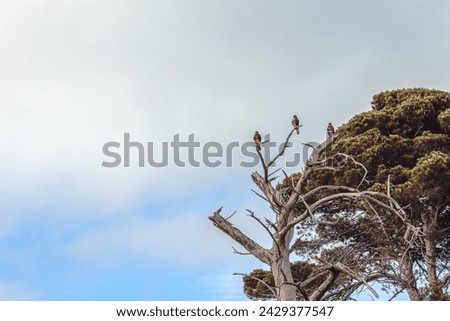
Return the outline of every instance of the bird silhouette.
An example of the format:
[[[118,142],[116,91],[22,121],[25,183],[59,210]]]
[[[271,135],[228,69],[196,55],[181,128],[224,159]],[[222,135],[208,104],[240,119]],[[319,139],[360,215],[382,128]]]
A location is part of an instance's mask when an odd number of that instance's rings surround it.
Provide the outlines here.
[[[255,131],[255,135],[254,135],[253,139],[256,145],[257,150],[261,150],[261,136],[258,131]]]
[[[327,128],[327,133],[328,137],[333,137],[335,132],[335,130],[331,122],[329,122]]]
[[[300,127],[299,123],[299,119],[298,119],[297,115],[294,115],[292,120],[292,124],[296,130],[296,133],[299,134],[299,127]]]

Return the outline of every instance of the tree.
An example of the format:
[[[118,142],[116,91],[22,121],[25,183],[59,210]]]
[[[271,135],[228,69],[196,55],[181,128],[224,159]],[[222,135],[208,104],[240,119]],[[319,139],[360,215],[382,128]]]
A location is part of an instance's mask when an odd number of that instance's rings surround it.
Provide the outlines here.
[[[450,266],[450,93],[420,88],[383,92],[373,97],[372,110],[357,115],[338,129],[338,135],[329,150],[329,154],[344,154],[358,159],[365,167],[350,166],[342,167],[342,160],[328,157],[328,163],[341,168],[337,171],[315,171],[309,178],[305,187],[305,192],[324,185],[342,185],[356,187],[361,191],[384,192],[395,199],[407,215],[403,219],[378,204],[373,204],[376,215],[372,215],[344,199],[338,199],[324,210],[329,218],[337,220],[335,225],[315,225],[313,237],[296,248],[298,254],[318,255],[325,248],[332,249],[337,255],[351,251],[355,257],[360,257],[360,264],[364,269],[358,273],[376,275],[378,282],[394,295],[406,290],[411,300],[449,300]],[[301,179],[303,173],[296,173],[277,187],[280,190]],[[305,237],[300,232],[299,241]],[[258,292],[248,292],[258,297]],[[342,209],[348,214],[342,216]],[[327,157],[322,155],[322,161]]]
[[[376,296],[378,295],[368,283],[373,280],[379,278],[378,272],[360,268],[358,260],[351,252],[337,251],[341,246],[337,237],[334,248],[326,249],[313,253],[310,251],[317,235],[313,227],[319,228],[336,224],[341,219],[337,215],[345,217],[352,216],[356,219],[360,212],[368,213],[372,216],[379,216],[378,209],[390,214],[408,226],[406,214],[392,197],[381,191],[360,190],[366,179],[366,175],[359,176],[359,182],[355,187],[345,184],[319,184],[312,187],[310,180],[325,173],[359,171],[366,172],[365,166],[352,157],[341,152],[328,156],[327,152],[340,134],[330,135],[326,141],[314,149],[302,172],[294,177],[286,177],[284,181],[285,187],[275,186],[273,175],[277,170],[270,172],[276,160],[283,155],[295,128],[290,131],[280,152],[272,160],[265,160],[260,148],[256,148],[264,173],[253,172],[251,176],[260,192],[254,192],[268,203],[275,216],[273,222],[267,218],[261,219],[252,210],[247,210],[250,216],[265,229],[272,241],[272,248],[266,249],[243,233],[230,222],[232,215],[227,218],[222,217],[220,208],[209,218],[217,227],[241,245],[251,254],[270,267],[270,275],[253,273],[247,276],[247,281],[255,280],[254,287],[262,285],[266,288],[265,296],[282,300],[316,300],[343,297],[347,298],[362,286],[366,287]],[[305,257],[304,261],[293,265],[290,261],[290,254],[303,248],[306,250],[298,254]],[[295,228],[299,228],[303,236],[294,240]],[[296,277],[302,273],[301,279]],[[260,143],[263,148],[265,142]]]
[[[389,189],[391,194],[407,212],[409,220],[415,229],[406,235],[415,241],[403,246],[400,240],[404,236],[396,232],[402,227],[398,220],[390,222],[388,215],[381,218],[390,224],[390,230],[385,233],[375,226],[370,226],[365,233],[375,239],[372,247],[381,258],[378,266],[393,272],[386,273],[386,279],[392,281],[399,289],[404,288],[412,300],[448,300],[448,288],[450,277],[448,264],[450,257],[450,100],[450,93],[419,88],[388,91],[374,96],[371,111],[356,116],[339,129],[341,134],[333,149],[352,155],[358,155],[358,160],[365,164],[368,170],[367,181],[364,186],[365,190],[377,191]],[[333,181],[352,181],[348,174],[338,178],[335,174]],[[383,242],[397,245],[383,247]],[[374,232],[379,234],[376,239]],[[324,178],[318,178],[319,182]]]

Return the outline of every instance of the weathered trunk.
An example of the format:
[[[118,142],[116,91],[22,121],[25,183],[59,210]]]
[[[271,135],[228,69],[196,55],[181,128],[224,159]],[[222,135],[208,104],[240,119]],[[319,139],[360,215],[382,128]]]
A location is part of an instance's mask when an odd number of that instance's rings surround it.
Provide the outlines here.
[[[427,270],[427,274],[428,280],[430,284],[435,283],[438,281],[436,270],[436,247],[437,219],[437,213],[430,213],[428,217],[426,214],[422,216],[422,220],[424,224],[424,233],[425,255],[425,261]]]
[[[436,268],[436,250],[434,236],[433,237],[434,232],[432,227],[425,227],[424,231],[425,233],[424,241],[425,247],[425,259],[426,271],[429,284],[432,296],[437,295],[436,291],[438,286],[438,280]]]
[[[276,288],[277,299],[281,301],[296,301],[296,287],[293,283],[293,278],[289,258],[289,254],[286,255],[278,258],[272,263],[271,267],[274,280]]]
[[[419,291],[417,287],[416,279],[414,275],[412,270],[412,266],[410,260],[406,258],[405,257],[401,263],[400,261],[400,268],[404,276],[403,280],[405,283],[405,288],[411,301],[423,301],[423,298]]]
[[[436,245],[436,239],[438,228],[437,220],[438,216],[438,211],[435,209],[434,213],[430,213],[428,217],[422,217],[422,221],[424,221],[424,235],[425,255],[425,259],[426,271],[429,285],[430,297],[431,300],[442,300],[444,297],[441,284],[437,275],[436,256],[437,258]]]
[[[296,296],[297,288],[294,284],[290,261],[290,246],[294,233],[293,229],[291,229],[283,236],[276,233],[271,251],[271,268],[277,292],[277,299],[281,301],[293,301],[297,300]],[[283,230],[293,219],[293,215],[292,211],[287,212],[284,208],[277,221],[280,230]]]
[[[277,293],[277,299],[280,301],[297,301],[297,288],[294,284],[294,279],[292,276],[291,263],[289,259],[290,253],[290,245],[295,232],[291,228],[283,237],[279,234],[276,235],[271,250],[272,255],[271,262],[272,275],[274,280]],[[287,212],[283,210],[279,217],[278,224],[281,230],[282,229],[293,220],[292,212]]]

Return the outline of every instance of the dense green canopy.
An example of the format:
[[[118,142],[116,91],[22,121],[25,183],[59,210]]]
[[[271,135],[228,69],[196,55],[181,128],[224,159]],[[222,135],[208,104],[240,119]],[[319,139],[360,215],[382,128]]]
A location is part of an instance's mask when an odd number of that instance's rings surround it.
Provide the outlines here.
[[[332,202],[323,207],[320,216],[328,220],[339,219],[339,224],[299,226],[298,254],[307,261],[318,264],[309,258],[313,256],[327,255],[331,252],[354,250],[354,268],[363,273],[379,273],[379,280],[390,290],[406,290],[412,300],[439,300],[448,299],[450,248],[450,93],[421,88],[386,91],[374,96],[371,110],[354,116],[349,122],[338,128],[335,142],[322,158],[340,170],[317,171],[304,188],[302,194],[320,185],[339,185],[353,187],[360,190],[381,191],[389,194],[395,198],[407,213],[409,226],[397,217],[380,209],[368,208],[358,200],[348,200]],[[348,155],[364,166],[366,170],[348,161]],[[260,298],[246,286],[245,291],[251,298]],[[288,179],[277,187],[286,189],[290,184]],[[291,176],[296,181],[302,174],[298,173]],[[299,204],[299,211],[305,210]]]

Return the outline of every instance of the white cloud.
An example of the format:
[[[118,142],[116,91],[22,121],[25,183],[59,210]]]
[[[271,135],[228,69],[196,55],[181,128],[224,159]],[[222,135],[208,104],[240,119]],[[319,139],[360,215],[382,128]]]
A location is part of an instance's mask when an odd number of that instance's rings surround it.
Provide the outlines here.
[[[201,188],[205,180],[223,183],[227,173],[221,169],[199,173],[195,169],[171,170],[101,168],[103,143],[112,140],[121,141],[124,132],[130,132],[133,138],[142,142],[154,141],[157,146],[163,141],[170,141],[178,131],[185,137],[192,132],[202,142],[211,141],[228,142],[249,140],[254,130],[270,131],[280,139],[289,126],[292,113],[299,113],[304,123],[302,141],[322,139],[327,121],[344,122],[355,113],[368,108],[371,94],[395,86],[424,84],[450,88],[446,59],[450,48],[442,39],[447,39],[446,22],[440,15],[430,23],[411,24],[412,31],[397,19],[408,14],[413,22],[432,17],[444,3],[426,7],[425,15],[418,15],[414,8],[423,8],[424,4],[416,1],[408,8],[394,6],[388,1],[368,7],[356,2],[336,5],[332,3],[307,5],[301,2],[267,3],[255,7],[252,2],[244,4],[178,2],[170,6],[166,2],[76,1],[60,2],[47,0],[31,2],[7,1],[2,3],[0,32],[5,50],[0,55],[0,66],[4,71],[0,77],[1,98],[0,143],[3,147],[1,175],[5,183],[1,193],[12,206],[24,200],[30,205],[73,208],[72,212],[84,212],[80,204],[94,208],[99,215],[115,212],[143,199],[142,190],[147,189],[163,194],[174,188],[184,189],[183,180]],[[412,36],[417,30],[424,45],[418,46]],[[401,44],[404,40],[414,51]],[[168,184],[160,188],[161,181]]]
[[[213,225],[207,217],[217,208],[208,209],[197,204],[196,211],[186,212],[178,208],[179,214],[170,214],[168,210],[158,213],[157,209],[153,210],[157,217],[152,217],[151,213],[145,215],[129,213],[128,217],[114,219],[114,220],[83,232],[68,245],[68,252],[82,262],[95,262],[101,264],[107,262],[118,262],[129,259],[137,259],[152,262],[171,262],[178,265],[197,267],[204,266],[220,266],[226,265],[244,266],[250,262],[253,266],[258,261],[251,256],[244,256],[233,254],[233,247],[243,252],[247,252],[242,247]],[[248,191],[249,197],[252,201],[238,205],[232,202],[232,199],[224,198],[227,203],[223,210],[223,216],[228,216],[236,210],[235,214],[230,220],[234,226],[265,247],[271,247],[271,238],[257,222],[248,216],[245,208],[252,209],[257,216],[271,218],[271,212],[263,201],[259,201],[257,196]]]
[[[119,222],[100,230],[80,236],[71,246],[71,251],[77,258],[104,261],[118,261],[132,257],[157,262],[171,260],[183,265],[199,266],[206,265],[219,265],[230,258],[232,242],[228,240],[226,236],[221,234],[218,230],[214,229],[212,225],[202,213],[195,214],[171,216],[155,219],[141,217]]]
[[[51,217],[65,228],[75,221],[79,224],[102,221],[103,227],[86,234],[80,234],[70,250],[79,258],[114,258],[141,255],[151,260],[181,260],[187,264],[205,263],[209,260],[221,261],[230,251],[230,241],[213,228],[206,218],[209,213],[180,214],[157,218],[135,214],[147,204],[164,197],[173,200],[217,187],[228,187],[230,195],[217,197],[227,208],[253,208],[254,196],[248,193],[249,204],[236,199],[248,182],[251,169],[139,168],[102,168],[102,145],[109,141],[122,141],[124,132],[131,132],[132,139],[142,142],[154,141],[156,146],[179,133],[184,138],[193,133],[200,142],[215,141],[223,143],[249,141],[257,128],[263,133],[271,132],[274,139],[283,139],[293,113],[298,113],[303,123],[302,136],[294,138],[297,143],[323,139],[327,122],[342,123],[355,114],[369,108],[371,96],[379,91],[407,86],[426,86],[450,90],[448,1],[409,1],[407,6],[385,1],[369,4],[359,1],[281,2],[259,1],[234,2],[218,1],[57,1],[53,0],[25,1],[5,0],[0,3],[0,37],[2,44],[0,55],[0,163],[2,214],[0,218],[0,237],[6,235],[32,216]],[[250,229],[250,233],[264,240],[262,235]],[[253,224],[235,219],[244,226]]]
[[[175,133],[196,134],[197,139],[227,141],[251,136],[253,129],[246,129],[256,107],[245,103],[245,98],[227,92],[227,86],[234,86],[232,77],[225,82],[214,77],[227,74],[227,68],[219,72],[214,65],[203,64],[202,60],[208,51],[197,58],[195,51],[199,50],[194,43],[181,43],[176,39],[193,38],[197,29],[194,24],[184,30],[180,25],[166,27],[164,36],[158,32],[166,23],[151,10],[141,12],[140,6],[105,6],[101,1],[93,4],[81,1],[55,5],[52,1],[41,1],[31,6],[21,3],[7,1],[3,26],[7,50],[1,60],[2,68],[10,72],[2,73],[0,142],[7,152],[2,155],[3,198],[13,207],[24,199],[29,206],[46,207],[51,206],[73,208],[72,212],[84,212],[81,203],[98,209],[99,214],[127,207],[141,197],[140,191],[144,189],[167,192],[168,187],[160,186],[161,182],[167,182],[170,189],[186,187],[180,181],[188,181],[192,185],[202,184],[207,177],[187,168],[181,171],[142,169],[106,169],[99,167],[103,160],[102,145],[109,140],[121,141],[124,132],[130,132],[134,140],[159,142],[171,140]],[[223,177],[223,171],[208,171],[208,177]],[[155,10],[164,12],[169,9],[157,4]],[[170,10],[166,13],[177,15],[182,13]]]

